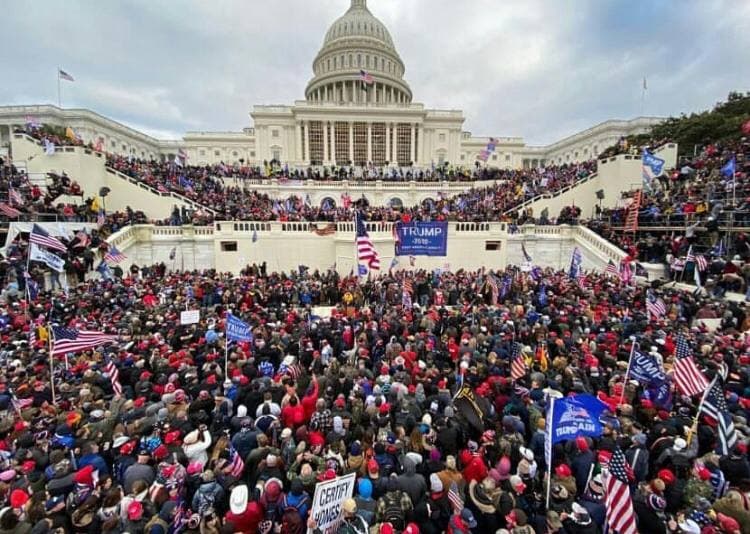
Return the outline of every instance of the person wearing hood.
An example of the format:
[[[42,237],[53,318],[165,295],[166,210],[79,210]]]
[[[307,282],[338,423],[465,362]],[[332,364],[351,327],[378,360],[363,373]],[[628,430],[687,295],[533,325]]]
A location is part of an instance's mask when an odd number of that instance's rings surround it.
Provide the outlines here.
[[[371,481],[365,478],[361,478],[358,483],[357,488],[357,495],[354,497],[357,505],[357,513],[366,521],[368,525],[375,525],[375,515],[378,503],[372,497],[373,486]]]
[[[437,474],[430,475],[430,490],[427,499],[423,499],[417,509],[415,509],[415,520],[420,526],[420,532],[426,534],[440,534],[445,532],[453,512],[450,502],[447,496],[447,490],[444,489],[441,481]]]
[[[224,494],[224,490],[220,484],[216,480],[213,471],[209,470],[204,472],[201,477],[202,482],[193,497],[191,505],[192,510],[202,514],[211,509],[218,513],[222,513],[221,506],[222,499]]]
[[[416,463],[410,456],[406,455],[403,460],[404,473],[398,476],[397,482],[400,490],[406,493],[410,498],[413,504],[419,503],[427,494],[427,486],[424,477],[416,473]]]

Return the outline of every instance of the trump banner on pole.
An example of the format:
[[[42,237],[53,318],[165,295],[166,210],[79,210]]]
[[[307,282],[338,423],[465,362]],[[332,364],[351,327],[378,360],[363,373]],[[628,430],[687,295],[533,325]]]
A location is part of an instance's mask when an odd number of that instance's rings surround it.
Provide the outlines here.
[[[230,341],[253,342],[253,337],[250,326],[246,323],[242,321],[237,317],[231,314],[227,314],[226,325],[226,335],[228,340]]]
[[[561,441],[570,440],[580,436],[598,437],[603,433],[603,426],[599,419],[607,407],[604,403],[593,395],[581,394],[576,396],[557,399],[554,403],[554,407],[548,415],[548,436],[551,440],[551,446]]]
[[[447,249],[448,222],[443,221],[432,221],[428,222],[420,221],[414,221],[407,223],[397,223],[396,228],[396,256],[447,256]]]
[[[324,534],[331,534],[337,531],[339,525],[343,519],[343,514],[342,505],[345,500],[352,497],[356,478],[356,473],[352,473],[347,475],[335,478],[328,481],[320,482],[315,486],[315,491],[310,516],[316,523],[318,529]],[[313,529],[308,529],[308,534],[312,533]]]

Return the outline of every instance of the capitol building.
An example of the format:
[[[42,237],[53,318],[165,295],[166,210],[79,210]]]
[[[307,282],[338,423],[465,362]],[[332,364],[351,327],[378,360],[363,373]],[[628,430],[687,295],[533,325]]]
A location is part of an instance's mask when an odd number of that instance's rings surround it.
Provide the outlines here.
[[[505,168],[532,168],[550,164],[573,163],[593,158],[621,137],[644,132],[661,119],[648,117],[607,121],[547,146],[528,146],[522,137],[497,135],[476,137],[466,130],[462,111],[431,109],[416,101],[407,80],[405,65],[387,28],[370,10],[366,0],[350,0],[349,9],[330,26],[312,63],[312,77],[304,90],[304,99],[289,105],[256,105],[249,114],[253,125],[237,132],[188,132],[179,140],[157,139],[90,110],[82,109],[61,109],[52,105],[0,107],[0,147],[8,147],[14,127],[23,125],[29,116],[42,123],[70,127],[86,142],[99,143],[109,152],[142,158],[171,159],[184,150],[190,164],[244,163],[255,164],[276,160],[292,167],[363,165],[410,167],[429,167],[447,162],[455,166],[472,167],[476,164]],[[493,138],[497,146],[485,159],[479,156]]]

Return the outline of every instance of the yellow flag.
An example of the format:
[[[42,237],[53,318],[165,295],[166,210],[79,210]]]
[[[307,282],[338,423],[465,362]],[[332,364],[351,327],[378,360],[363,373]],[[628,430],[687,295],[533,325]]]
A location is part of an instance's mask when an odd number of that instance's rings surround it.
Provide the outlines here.
[[[539,362],[541,371],[544,372],[548,371],[549,361],[546,348],[544,345],[539,345],[537,348],[537,352],[536,356]]]
[[[67,127],[65,132],[66,136],[67,137],[72,140],[74,140],[77,138],[76,137],[75,133],[71,127]]]
[[[95,197],[92,202],[90,208],[91,212],[97,213],[100,211],[100,207],[99,203],[98,198]]]

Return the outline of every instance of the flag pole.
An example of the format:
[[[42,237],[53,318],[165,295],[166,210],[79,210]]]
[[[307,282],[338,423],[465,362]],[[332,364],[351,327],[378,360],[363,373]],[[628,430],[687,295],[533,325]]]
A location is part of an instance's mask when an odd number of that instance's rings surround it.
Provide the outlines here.
[[[56,398],[54,380],[54,359],[53,352],[54,332],[52,328],[48,328],[49,355],[50,373],[50,381],[52,400],[52,404],[55,405],[56,403]]]
[[[709,391],[710,391],[718,377],[718,375],[716,375],[711,383],[708,388],[704,391],[700,402],[698,408],[697,412],[692,425],[688,432],[687,437],[687,442],[689,446],[694,434],[697,430],[698,422],[705,399]]]
[[[60,73],[60,68],[58,65],[57,70],[57,89],[58,103],[58,107],[62,109],[61,104],[61,94]]]
[[[545,439],[549,441],[546,445],[547,476],[546,503],[546,508],[549,509],[551,486],[552,452],[552,442],[551,427],[553,423],[555,397],[550,396],[550,406],[546,424],[547,426]]]
[[[225,328],[225,357],[224,376],[224,380],[226,381],[228,377],[228,349],[229,341],[226,330]]]
[[[636,343],[635,337],[631,335],[632,344],[625,376],[623,381],[623,385],[620,400],[618,404],[619,405],[623,404],[625,392],[629,375],[630,370],[633,356],[635,351]]]

